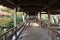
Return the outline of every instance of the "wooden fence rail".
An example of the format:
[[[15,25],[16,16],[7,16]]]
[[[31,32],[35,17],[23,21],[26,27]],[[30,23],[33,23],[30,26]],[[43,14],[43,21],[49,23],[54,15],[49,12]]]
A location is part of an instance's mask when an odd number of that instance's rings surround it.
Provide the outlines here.
[[[19,27],[17,26],[10,29],[4,33],[3,32],[0,36],[1,39],[0,40],[11,40],[14,35],[15,35],[16,39],[17,40],[18,35],[17,34],[18,31],[23,27],[24,27],[24,23],[25,24],[23,21],[20,25],[19,23]]]

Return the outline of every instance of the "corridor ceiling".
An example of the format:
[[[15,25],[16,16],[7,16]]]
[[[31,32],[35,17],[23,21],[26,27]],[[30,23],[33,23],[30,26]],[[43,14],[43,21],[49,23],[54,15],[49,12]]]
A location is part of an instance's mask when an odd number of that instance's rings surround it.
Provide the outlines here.
[[[20,11],[24,11],[27,12],[28,14],[31,14],[31,15],[36,15],[39,11],[47,11],[47,8],[51,7],[52,10],[52,12],[54,12],[54,14],[60,13],[60,0],[0,0],[0,5],[2,5],[8,7],[8,8],[14,9],[14,8],[17,8],[18,7],[20,8]],[[53,14],[53,13],[52,14]]]

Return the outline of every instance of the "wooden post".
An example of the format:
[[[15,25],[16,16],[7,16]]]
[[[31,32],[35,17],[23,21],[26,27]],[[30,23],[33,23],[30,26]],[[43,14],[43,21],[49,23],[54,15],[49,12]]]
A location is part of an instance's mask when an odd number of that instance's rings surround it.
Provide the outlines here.
[[[50,28],[50,17],[51,11],[49,7],[48,10],[48,26],[47,24],[48,27],[46,28]]]
[[[48,9],[48,26],[47,24],[48,27],[46,28],[50,28],[50,17],[51,11],[52,10]]]
[[[6,40],[6,36],[4,34],[3,39],[4,40]]]
[[[37,21],[38,16],[36,14],[36,23]]]
[[[52,10],[48,9],[48,28],[50,28],[50,17],[51,11]]]
[[[23,22],[25,22],[24,13],[23,11]]]
[[[16,19],[17,15],[17,8],[14,8],[14,27],[18,26],[17,25]],[[15,40],[17,37],[17,31],[16,33],[17,29],[16,27],[14,30],[15,34],[14,32],[15,36]]]
[[[16,19],[17,13],[16,8],[14,8],[14,27],[16,27]]]
[[[24,20],[26,23],[26,13],[24,11]]]
[[[27,14],[25,12],[25,22],[26,20]]]
[[[39,19],[39,12],[37,15],[37,19]]]
[[[38,18],[38,13],[37,15],[37,20]]]
[[[48,30],[48,35],[50,38],[51,40],[51,35],[50,24],[50,18],[51,10],[52,9],[48,8],[48,26],[47,24],[48,28],[47,26]]]
[[[29,15],[27,15],[27,19],[29,19]]]
[[[26,15],[25,24],[27,24],[27,21],[26,23],[27,19],[27,13]]]
[[[41,12],[39,12],[40,16],[40,28],[42,26],[41,23]]]
[[[6,35],[3,35],[3,40],[6,40]],[[3,32],[4,34],[4,29]]]

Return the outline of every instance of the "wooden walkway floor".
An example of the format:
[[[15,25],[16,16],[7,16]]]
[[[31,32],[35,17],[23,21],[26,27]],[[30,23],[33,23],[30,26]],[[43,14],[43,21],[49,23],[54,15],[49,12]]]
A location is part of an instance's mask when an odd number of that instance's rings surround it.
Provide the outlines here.
[[[29,26],[26,28],[25,29],[21,35],[18,39],[19,40],[50,40],[49,36],[48,35],[48,29],[44,29],[39,27],[40,26]],[[38,24],[33,24],[36,25]]]

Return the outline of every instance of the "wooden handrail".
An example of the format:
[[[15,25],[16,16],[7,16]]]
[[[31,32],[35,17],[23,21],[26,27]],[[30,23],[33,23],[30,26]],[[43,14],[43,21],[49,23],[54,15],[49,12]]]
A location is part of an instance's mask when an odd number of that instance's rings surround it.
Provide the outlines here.
[[[14,27],[10,29],[4,33],[0,35],[0,37],[6,34],[10,31],[16,28],[17,27]]]
[[[50,28],[49,27],[50,30],[58,34],[59,36],[60,34],[56,29]]]
[[[53,32],[57,33],[59,36],[60,34],[57,30],[56,28],[48,27],[50,28],[46,27],[49,29]],[[47,23],[44,24],[49,25]],[[59,29],[58,28],[58,30],[59,30]]]
[[[51,27],[49,28],[47,28],[54,32],[58,34],[59,36],[60,34],[56,29],[55,29]],[[47,23],[44,24],[49,25]],[[40,21],[39,19],[38,21]]]
[[[4,36],[5,35],[9,32],[15,29],[15,28],[18,26],[14,27],[10,29],[4,33],[0,35],[0,37]],[[19,24],[19,26],[22,26],[23,23],[24,25],[24,23],[23,21],[21,25]]]
[[[49,27],[51,28],[47,28],[49,29],[53,32],[57,33],[59,36],[60,34],[57,30],[56,28]],[[47,23],[44,24],[49,25]],[[39,21],[39,20],[38,19],[38,21]],[[59,30],[60,29],[58,29],[58,30]]]

